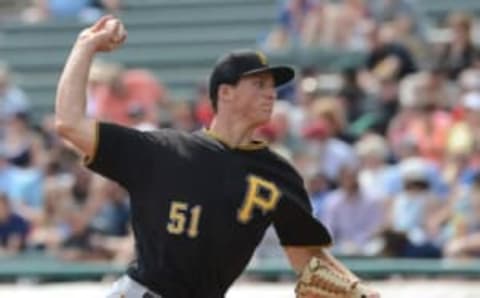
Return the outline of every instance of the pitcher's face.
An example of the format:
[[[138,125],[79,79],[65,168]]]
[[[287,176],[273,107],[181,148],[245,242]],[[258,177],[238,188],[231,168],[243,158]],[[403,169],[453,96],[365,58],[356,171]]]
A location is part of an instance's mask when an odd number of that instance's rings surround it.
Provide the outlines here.
[[[235,87],[235,100],[233,100],[233,112],[241,116],[252,125],[257,126],[267,123],[270,119],[276,98],[276,93],[275,84],[273,76],[270,72],[265,72],[242,77]]]

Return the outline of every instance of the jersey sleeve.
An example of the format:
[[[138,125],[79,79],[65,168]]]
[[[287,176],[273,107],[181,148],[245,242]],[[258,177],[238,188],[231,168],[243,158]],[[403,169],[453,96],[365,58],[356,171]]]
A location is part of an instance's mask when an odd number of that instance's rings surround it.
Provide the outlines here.
[[[332,241],[330,234],[324,225],[313,216],[312,209],[308,196],[303,185],[303,181],[299,176],[292,179],[292,184],[287,191],[284,192],[273,215],[273,224],[281,242],[282,246],[324,245],[330,245]]]
[[[85,163],[87,167],[105,177],[117,182],[128,189],[140,186],[144,182],[148,180],[152,168],[154,164],[154,157],[159,157],[166,162],[169,160],[168,144],[166,137],[162,138],[162,135],[155,137],[153,135],[133,129],[113,124],[97,122],[96,145],[94,155],[86,158]]]

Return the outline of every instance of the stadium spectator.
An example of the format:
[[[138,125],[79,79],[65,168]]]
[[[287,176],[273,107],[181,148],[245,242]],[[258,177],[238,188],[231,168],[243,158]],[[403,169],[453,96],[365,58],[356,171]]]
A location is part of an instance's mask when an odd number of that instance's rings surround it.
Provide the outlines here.
[[[30,5],[29,0],[4,0],[0,2],[2,6],[0,10],[0,23],[5,23],[15,21],[19,21],[17,20],[21,19],[22,11]]]
[[[467,147],[457,146],[459,147],[455,147],[447,149],[446,155],[444,159],[440,174],[444,182],[448,184],[452,190],[462,185],[471,184],[474,176],[478,169],[478,167],[470,162],[471,158],[472,149]]]
[[[85,210],[90,218],[90,226],[94,231],[103,235],[118,236],[127,236],[127,226],[129,222],[129,214],[128,195],[124,189],[117,184],[95,175],[94,179],[99,180],[93,183],[90,200],[85,208]]]
[[[95,233],[89,224],[89,218],[86,217],[81,207],[73,205],[67,211],[65,220],[67,231],[67,235],[55,252],[56,255],[62,259],[73,261],[95,260],[108,258],[107,252],[95,246]]]
[[[274,123],[267,123],[267,124],[259,128],[254,132],[256,139],[261,140],[267,142],[272,150],[284,158],[290,161],[292,160],[292,153],[288,147],[282,144],[280,136],[280,128]]]
[[[11,72],[8,66],[4,63],[0,61],[0,121],[4,122],[7,118],[19,113],[24,113],[29,111],[30,105],[29,100],[23,90],[17,86],[13,80]]]
[[[301,131],[308,122],[310,117],[309,114],[313,104],[319,96],[319,73],[316,69],[307,67],[300,71],[300,76],[297,83],[293,85],[291,92],[293,93],[293,100],[286,100],[291,104],[281,104],[288,110],[288,114],[290,131],[294,137],[298,138],[301,137]]]
[[[7,157],[9,162],[17,167],[35,169],[43,169],[45,164],[46,156],[43,140],[40,135],[31,128],[29,120],[29,115],[24,113],[17,113],[7,118],[4,128],[4,135],[1,139],[3,146],[4,153]]]
[[[117,15],[121,10],[122,8],[122,1],[120,0],[90,0],[90,6],[101,10],[105,13],[113,14]]]
[[[72,190],[75,182],[73,174],[64,168],[60,160],[52,160],[46,168],[44,184],[44,199],[42,207],[42,215],[41,219],[32,230],[29,239],[29,246],[34,249],[43,250],[48,252],[57,249],[65,238],[68,232],[67,226],[65,222],[67,209],[74,204],[74,198]]]
[[[425,67],[422,71],[409,75],[402,80],[399,92],[400,92],[400,102],[402,106],[417,106],[434,105],[440,109],[447,109],[453,107],[458,104],[459,89],[455,84],[448,80],[448,70],[440,65],[434,65],[429,67]]]
[[[89,88],[91,101],[90,112],[100,119],[120,124],[129,126],[133,125],[132,120],[129,116],[129,110],[139,107],[145,112],[145,120],[155,125],[159,121],[158,116],[158,105],[165,100],[166,92],[164,88],[152,73],[142,69],[131,69],[125,70],[121,67],[116,65],[108,65],[105,69],[103,64],[100,64],[90,72],[90,81]]]
[[[23,20],[28,23],[35,23],[50,20],[60,20],[77,19],[86,22],[92,22],[99,18],[104,13],[116,14],[119,13],[121,6],[120,0],[71,0],[67,1],[61,0],[31,0],[31,6],[25,9],[22,15]]]
[[[465,70],[460,74],[459,81],[460,88],[465,92],[476,91],[480,92],[480,49],[477,49],[474,58],[470,67]]]
[[[87,212],[94,209],[87,208],[87,203],[92,195],[90,190],[93,188],[91,179],[92,173],[84,168],[79,164],[78,156],[71,150],[64,147],[59,149],[56,154],[51,156],[48,165],[45,170],[44,189],[44,199],[42,216],[41,221],[36,224],[29,239],[31,247],[39,249],[44,249],[47,251],[55,251],[59,249],[64,241],[70,236],[71,230],[69,218],[72,209],[76,210],[89,222],[94,212]]]
[[[178,102],[172,103],[170,111],[171,115],[171,121],[170,126],[173,128],[185,131],[191,132],[200,128],[195,118],[194,109],[191,102],[183,101]]]
[[[117,63],[107,62],[100,60],[95,60],[92,65],[92,67],[89,74],[87,88],[87,111],[88,115],[95,117],[99,117],[99,108],[100,102],[107,92],[115,86],[124,70],[123,65]]]
[[[395,42],[393,34],[394,34],[394,29],[389,25],[380,26],[377,24],[373,24],[368,27],[367,35],[368,47],[368,55],[366,59],[366,67],[376,77],[380,80],[399,80],[407,75],[417,71],[417,66],[414,57],[404,45]]]
[[[480,253],[480,177],[478,171],[474,177],[472,186],[461,188],[457,196],[454,197],[448,214],[449,220],[446,226],[447,241],[444,248],[445,257],[456,258],[478,257]]]
[[[130,126],[141,131],[152,131],[158,129],[158,125],[154,123],[147,118],[148,116],[146,112],[142,106],[134,104],[134,105],[130,106],[128,110],[128,114],[130,121]]]
[[[451,80],[456,80],[460,73],[471,65],[475,56],[475,46],[472,37],[473,22],[470,16],[464,13],[459,12],[455,12],[448,16],[448,25],[451,33],[451,37],[449,41],[440,52],[437,59],[444,67],[448,69],[448,75]]]
[[[338,98],[342,101],[346,114],[347,119],[349,123],[354,122],[360,118],[373,107],[370,99],[366,92],[360,84],[359,79],[360,74],[358,69],[351,68],[347,68],[342,71],[342,84],[341,88],[338,93]]]
[[[480,127],[480,92],[469,92],[464,95],[461,100],[462,118],[455,122],[450,128],[448,136],[447,149],[452,155],[456,155],[464,160],[465,165],[472,170],[480,164],[472,162],[471,158],[477,144],[480,144],[480,139],[476,132]],[[472,175],[464,172],[463,176],[460,172],[456,174],[459,175],[460,183],[466,183],[471,182]],[[459,167],[456,171],[460,171]]]
[[[401,19],[404,21],[408,20],[409,26],[412,26],[413,32],[420,35],[422,30],[421,25],[421,21],[416,4],[416,0],[369,0],[369,10],[372,14],[375,20],[380,24],[387,23]]]
[[[194,99],[195,105],[195,116],[196,120],[201,126],[205,127],[209,127],[212,119],[213,119],[214,113],[209,97],[208,87],[207,83],[203,82],[197,86],[195,100]],[[160,115],[160,119],[162,119],[162,115]]]
[[[388,188],[390,181],[392,178],[392,171],[391,166],[387,164],[390,154],[387,142],[382,136],[375,134],[365,134],[355,145],[355,150],[360,160],[360,169],[358,174],[359,186],[362,191],[371,198],[382,201],[386,201],[390,195]]]
[[[289,161],[293,161],[293,156],[302,146],[302,142],[299,136],[293,133],[291,127],[291,114],[292,104],[286,101],[277,101],[274,106],[270,122],[264,126],[258,129],[257,133],[259,138],[264,140],[269,143],[271,148],[276,152]]]
[[[12,210],[24,217],[30,222],[35,223],[40,219],[43,207],[43,179],[40,171],[34,168],[28,169],[20,168],[10,164],[5,150],[0,148],[0,192],[4,193],[8,196]]]
[[[358,181],[358,168],[353,165],[342,167],[339,176],[339,188],[335,190],[326,197],[326,209],[324,213],[323,221],[331,232],[335,241],[333,251],[338,254],[345,255],[364,255],[369,253],[367,250],[368,244],[380,230],[384,220],[381,206],[378,201],[361,190]]]
[[[316,170],[325,173],[329,182],[334,183],[338,176],[338,172],[340,168],[351,156],[352,151],[349,145],[340,140],[330,137],[330,128],[325,120],[319,119],[307,125],[303,131],[303,135],[306,141],[305,144],[305,152],[304,154],[308,156],[308,162],[313,164],[312,167]]]
[[[86,204],[91,194],[91,191],[93,176],[92,172],[82,167],[80,163],[76,162],[70,166],[69,171],[73,178],[73,182],[71,190],[72,195],[75,203],[81,205]]]
[[[311,201],[314,217],[320,220],[324,218],[326,210],[327,200],[326,201],[327,196],[331,190],[331,186],[326,176],[319,172],[314,172],[306,174],[306,187]]]
[[[322,0],[287,0],[281,2],[277,19],[274,29],[269,34],[264,42],[263,47],[266,50],[277,50],[291,46],[295,47],[303,44],[302,37],[304,31],[306,26],[316,26],[308,23],[316,23],[317,19],[321,18],[322,10]]]
[[[10,206],[9,200],[6,194],[2,193],[0,196],[0,255],[8,255],[15,254],[19,252],[25,248],[26,243],[26,239],[29,232],[29,223],[23,218],[19,215],[13,212]]]
[[[394,40],[399,43],[403,45],[413,54],[417,61],[428,61],[430,53],[423,32],[420,31],[419,24],[414,21],[411,16],[404,14],[399,14],[391,21],[391,25],[394,31]]]
[[[439,197],[435,195],[429,174],[430,169],[427,163],[420,159],[409,159],[399,164],[403,185],[403,189],[393,198],[389,215],[388,223],[393,232],[403,236],[406,242],[404,247],[396,247],[396,252],[397,256],[406,257],[441,257],[441,251],[437,243],[439,235],[431,233],[439,229],[428,225],[431,221],[442,205],[442,201]],[[387,243],[387,247],[392,246]]]
[[[366,31],[370,20],[368,7],[365,0],[346,0],[338,2],[331,2],[324,7],[322,16],[324,20],[317,18],[318,21],[322,22],[322,27],[318,29],[305,40],[305,46],[326,47],[335,49],[356,50],[365,50],[367,46],[365,36]]]
[[[445,152],[445,147],[447,140],[449,129],[452,123],[452,119],[448,113],[438,108],[437,103],[429,103],[427,102],[421,105],[421,110],[417,112],[407,125],[406,131],[409,136],[414,138],[418,143],[420,155],[436,163],[441,163],[443,157]]]
[[[316,99],[312,104],[308,112],[308,116],[312,122],[319,119],[325,120],[328,126],[329,130],[327,131],[331,137],[334,137],[348,142],[352,140],[346,134],[347,122],[345,109],[338,100],[338,98],[332,97],[322,97]]]
[[[432,69],[432,70],[408,76],[402,82],[400,88],[400,100],[401,108],[400,112],[396,114],[390,122],[388,130],[388,137],[391,147],[395,149],[399,148],[398,144],[402,142],[406,139],[410,139],[417,144],[420,155],[436,163],[441,164],[444,156],[450,128],[454,120],[451,115],[446,109],[454,105],[456,101],[456,90],[450,86],[448,82],[444,79],[444,73],[440,70]]]

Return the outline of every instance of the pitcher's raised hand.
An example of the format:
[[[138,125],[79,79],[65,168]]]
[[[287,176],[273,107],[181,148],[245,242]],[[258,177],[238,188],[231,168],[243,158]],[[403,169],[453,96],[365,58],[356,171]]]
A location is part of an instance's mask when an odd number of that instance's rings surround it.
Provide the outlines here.
[[[112,16],[104,16],[91,26],[83,30],[78,36],[77,43],[80,43],[85,46],[91,46],[97,52],[107,52],[115,50],[123,44],[127,37],[127,32],[122,22],[118,19]]]

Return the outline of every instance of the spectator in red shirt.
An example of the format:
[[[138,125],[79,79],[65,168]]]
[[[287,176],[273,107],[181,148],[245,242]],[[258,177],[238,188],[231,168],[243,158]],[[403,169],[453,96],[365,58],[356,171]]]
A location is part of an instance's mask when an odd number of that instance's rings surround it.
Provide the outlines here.
[[[156,123],[158,116],[157,105],[165,99],[165,90],[152,73],[146,70],[140,69],[132,69],[123,71],[113,78],[109,84],[97,87],[94,92],[95,104],[95,114],[101,119],[128,126],[133,125],[132,120],[129,116],[132,107],[141,107],[146,115],[145,119],[152,123]]]

